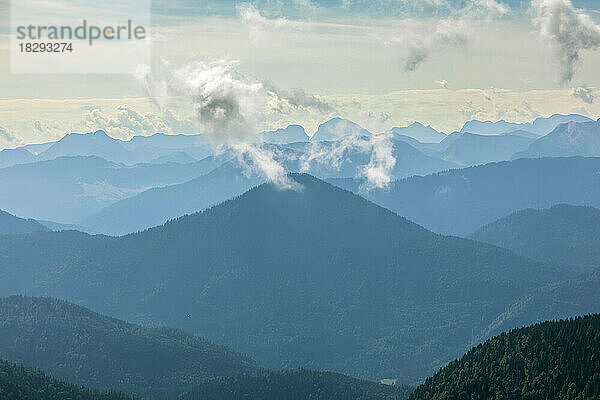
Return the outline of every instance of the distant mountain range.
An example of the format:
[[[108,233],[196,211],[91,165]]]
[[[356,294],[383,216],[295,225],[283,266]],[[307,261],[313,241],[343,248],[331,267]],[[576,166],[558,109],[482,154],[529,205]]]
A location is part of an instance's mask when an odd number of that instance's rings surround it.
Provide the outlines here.
[[[320,178],[354,177],[360,175],[360,169],[370,162],[372,155],[370,151],[366,151],[361,147],[369,141],[369,136],[357,136],[357,140],[360,144],[350,141],[344,144],[334,141],[328,141],[314,142],[276,149],[275,153],[279,154],[278,159],[290,172],[305,172]],[[416,175],[425,175],[435,172],[460,167],[457,164],[426,155],[402,139],[391,138],[392,156],[397,160],[391,173],[397,179]]]
[[[0,198],[0,208],[11,213],[64,224],[80,224],[88,230],[116,234],[122,234],[164,223],[168,219],[198,211],[242,193],[251,185],[263,182],[264,178],[256,177],[248,180],[240,170],[216,171],[212,176],[221,175],[221,181],[202,177],[232,159],[233,155],[226,153],[221,156],[190,162],[170,162],[168,158],[153,164],[138,164],[131,166],[114,163],[95,157],[60,157],[53,160],[12,166],[0,170],[0,185],[7,193]],[[516,201],[515,206],[507,204],[496,212],[489,208],[495,201],[485,202],[464,192],[465,202],[442,201],[458,195],[457,190],[478,190],[463,179],[447,185],[442,181],[469,175],[468,169],[457,172],[461,165],[482,164],[511,157],[513,150],[532,146],[532,138],[523,132],[491,136],[455,133],[438,143],[423,144],[402,135],[392,138],[392,155],[397,160],[391,173],[396,179],[409,178],[395,182],[389,190],[376,190],[363,195],[437,232],[466,235],[483,225],[517,210],[529,207],[548,207],[561,202],[579,205],[598,206],[591,200],[572,200],[570,193],[554,193],[546,199],[542,193],[530,193],[540,201]],[[371,154],[351,145],[340,150],[337,142],[301,142],[287,145],[271,144],[269,148],[288,171],[303,171],[324,179],[353,178],[359,175],[362,167],[370,162]],[[396,188],[409,186],[421,180],[413,176],[422,176],[451,169],[447,174],[432,175],[424,180],[440,187],[455,188],[452,192],[437,191],[432,201],[439,197],[441,201],[432,215],[426,209],[427,203],[416,203],[409,200],[430,195],[411,188],[408,196],[402,194],[407,207],[399,205],[394,199]],[[524,162],[525,173],[514,182],[529,178],[531,183],[536,182],[535,163]],[[589,125],[590,138],[600,135],[600,122],[576,124],[576,131]],[[449,212],[454,207],[470,208],[466,219],[460,217],[457,225],[452,221],[453,215],[465,215]],[[338,184],[358,193],[362,181],[356,180]],[[510,175],[489,177],[510,186]],[[153,200],[154,196],[171,197],[170,191],[181,196],[174,200]],[[422,217],[410,207],[422,207],[427,214]],[[560,125],[557,129],[545,138],[563,132],[565,125]],[[178,186],[188,182],[183,188],[197,188],[186,192]],[[205,192],[201,182],[212,182]],[[555,179],[560,179],[568,172],[560,172]],[[496,167],[488,168],[474,171],[494,171]],[[515,192],[506,185],[507,193]],[[311,154],[328,155],[323,158]],[[37,198],[47,199],[41,204]]]
[[[531,123],[513,123],[502,120],[496,122],[472,120],[464,124],[460,131],[485,135],[498,135],[515,131],[521,130],[536,134],[540,136],[546,135],[556,128],[560,124],[571,122],[590,122],[594,120],[584,116],[576,114],[563,115],[559,114],[555,114],[547,118],[537,118]]]
[[[6,190],[6,195],[0,198],[0,207],[14,214],[30,216],[40,220],[58,222],[64,224],[83,224],[88,229],[94,230],[101,225],[107,226],[108,221],[120,223],[99,231],[109,233],[125,233],[163,223],[168,219],[201,210],[211,205],[240,194],[249,188],[248,182],[241,170],[228,170],[229,178],[217,170],[212,176],[222,175],[220,187],[214,179],[212,189],[200,187],[202,181],[209,182],[210,178],[190,182],[186,187],[196,187],[195,192],[189,192],[189,197],[182,196],[164,208],[148,209],[157,205],[151,201],[144,206],[143,201],[165,191],[164,198],[171,189],[162,189],[163,186],[178,185],[195,179],[212,171],[234,156],[227,153],[221,156],[195,161],[184,156],[187,161],[180,158],[175,162],[169,158],[154,160],[152,164],[138,164],[131,166],[110,162],[95,156],[60,157],[49,161],[41,161],[0,169],[0,186]],[[337,144],[330,142],[300,143],[292,145],[271,145],[278,159],[291,171],[303,170],[324,178],[357,176],[361,167],[369,163],[371,155],[358,148],[349,147],[340,155],[339,164],[333,166],[330,162],[312,161],[306,167],[303,160],[306,154],[316,151],[328,153],[334,152]],[[426,174],[457,167],[454,163],[427,156],[403,141],[394,141],[393,154],[398,160],[392,172],[394,176],[403,177]],[[101,211],[112,204],[139,194],[141,198],[124,203],[141,206],[134,214],[140,216],[148,215],[137,220],[133,226],[128,221],[134,220],[133,214],[121,220],[122,215],[115,215],[116,220],[109,215],[122,206]],[[100,211],[109,219],[96,223],[92,216]],[[261,183],[263,179],[253,178],[252,184]],[[40,204],[39,197],[47,200]],[[194,193],[203,192],[200,198]]]
[[[305,131],[303,127],[299,125],[290,125],[284,129],[280,129],[273,131],[262,132],[260,135],[262,139],[265,143],[279,144],[283,144],[301,142],[308,142],[309,138]]]
[[[253,373],[261,370],[254,361],[231,350],[178,330],[166,328],[147,328],[100,315],[79,306],[55,299],[14,296],[0,299],[0,358],[38,368],[57,378],[93,389],[116,389],[146,397],[159,397],[174,396],[191,387],[202,383],[211,378]]]
[[[437,131],[430,126],[425,126],[419,122],[415,122],[407,127],[395,127],[390,130],[391,133],[396,136],[398,135],[412,138],[422,143],[439,143],[447,137],[446,134]]]
[[[91,231],[114,235],[120,235],[143,230],[154,226],[161,225],[170,220],[187,214],[191,214],[230,199],[243,193],[255,185],[261,184],[263,180],[256,177],[248,177],[240,167],[227,163],[207,174],[191,180],[185,183],[150,189],[132,197],[121,200],[84,219],[81,224]]]
[[[97,156],[112,162],[123,162],[131,158],[132,154],[124,147],[120,140],[110,137],[104,131],[100,131],[84,134],[72,133],[65,136],[57,142],[51,145],[49,148],[38,155],[39,160],[52,160],[59,157],[76,156]]]
[[[354,136],[371,135],[371,133],[357,124],[351,121],[337,117],[329,120],[321,124],[310,139],[312,142],[327,141],[335,141],[347,136]]]
[[[220,164],[211,158],[185,165],[169,163],[156,165],[150,164],[139,164],[135,166],[128,166],[107,161],[95,156],[78,156],[74,157],[60,157],[54,160],[18,165],[0,169],[0,185],[2,192],[0,199],[0,208],[17,215],[24,215],[41,220],[48,220],[63,223],[77,223],[86,217],[119,200],[136,194],[153,187],[182,183],[207,173]]]
[[[600,268],[600,210],[592,207],[585,207],[562,204],[543,210],[528,209],[516,212],[479,229],[469,237],[475,240],[492,244],[509,249],[519,254],[538,260],[563,265],[575,265],[587,268]]]
[[[413,392],[409,399],[416,400],[468,399],[479,400],[519,398],[526,399],[592,399],[600,397],[600,385],[598,381],[600,374],[600,361],[596,358],[600,351],[600,316],[596,314],[580,318],[542,323],[502,334],[474,348],[461,358],[445,367]]]
[[[242,194],[253,186],[264,182],[266,178],[255,175],[248,177],[248,172],[238,165],[234,159],[205,175],[193,179],[185,183],[150,189],[130,197],[124,198],[81,220],[80,224],[90,231],[108,234],[125,234],[163,224],[167,220],[203,210],[208,207]],[[320,178],[343,177],[352,177],[357,175],[360,167],[368,163],[371,156],[354,148],[347,149],[341,157],[339,166],[326,162],[311,162],[308,169],[303,163],[302,158],[306,153],[315,152],[333,153],[337,145],[334,141],[317,143],[297,143],[292,146],[281,147],[275,144],[270,149],[277,155],[277,159],[289,170],[296,171],[304,170]],[[394,167],[393,174],[400,177],[423,175],[438,171],[458,167],[455,164],[427,156],[402,141],[393,141],[393,154],[398,161]]]
[[[600,156],[600,123],[578,115],[555,115],[547,119],[537,119],[533,124],[515,124],[502,121],[495,123],[475,121],[466,124],[460,132],[455,132],[435,143],[426,143],[415,139],[416,135],[395,135],[396,139],[404,141],[430,157],[450,161],[461,166],[471,166],[520,158],[552,157],[569,156]]]
[[[175,159],[182,153],[195,160],[202,159],[214,153],[203,135],[169,135],[158,133],[151,136],[136,136],[127,141],[113,138],[101,130],[89,133],[72,133],[66,135],[58,141],[39,144],[30,144],[14,149],[7,149],[0,151],[0,168],[38,161],[46,161],[61,157],[76,156],[96,156],[114,162],[130,165],[153,162],[164,159]]]
[[[535,141],[535,138],[523,131],[517,131],[511,133],[496,135],[486,135],[458,132],[453,133],[445,139],[436,148],[430,148],[429,154],[445,160],[450,161],[462,166],[469,166],[478,165],[501,161],[510,160],[515,153],[527,149],[529,145]]]
[[[571,122],[566,124],[562,124],[547,135],[538,139],[530,144],[528,148],[515,154],[513,158],[528,157],[526,158],[545,157],[562,157],[575,156],[600,157],[600,121],[595,121],[580,123]]]
[[[438,233],[465,236],[472,233],[479,228],[511,213],[526,208],[546,208],[562,203],[600,207],[600,158],[569,157],[562,158],[520,159],[508,162],[492,163],[486,165],[448,171],[422,177],[413,177],[394,182],[388,190],[374,190],[362,194],[372,201]],[[352,179],[330,180],[328,181],[359,194],[362,181]]]
[[[510,159],[515,156],[546,156],[597,155],[597,137],[580,138],[578,146],[568,142],[574,136],[557,140],[551,135],[535,144],[534,140],[549,133],[563,123],[569,123],[573,126],[579,123],[594,122],[588,118],[577,114],[557,115],[546,118],[538,118],[532,123],[519,124],[502,121],[493,122],[469,121],[460,131],[448,136],[418,122],[405,127],[394,127],[389,132],[396,141],[404,141],[428,156],[466,166]],[[111,138],[102,130],[85,134],[71,133],[56,142],[27,145],[20,148],[0,152],[0,168],[19,164],[50,160],[67,156],[96,156],[113,162],[131,165],[142,163],[190,163],[213,155],[214,151],[203,135],[167,135],[159,133],[151,136],[136,136],[127,141]],[[309,141],[313,143],[326,142],[335,142],[348,137],[370,137],[372,133],[353,122],[337,117],[321,124]],[[295,143],[307,143],[309,139],[303,127],[299,125],[290,125],[285,128],[257,134],[257,141],[285,147]],[[528,145],[534,146],[529,150]]]
[[[37,160],[52,160],[59,157],[76,156],[97,156],[109,161],[131,165],[139,163],[150,162],[158,158],[171,156],[175,153],[186,152],[191,158],[201,159],[214,154],[203,135],[171,135],[157,134],[150,136],[137,136],[128,141],[124,141],[110,137],[102,130],[91,133],[83,134],[73,133],[65,136],[57,142],[53,143],[46,149],[37,154]]]
[[[168,155],[158,157],[150,161],[151,164],[178,163],[176,164],[187,164],[192,163],[198,160],[192,157],[184,151],[178,151],[180,152],[175,152]]]
[[[483,330],[514,301],[539,287],[574,277],[579,269],[540,263],[487,244],[435,234],[361,198],[306,175],[291,176],[303,187],[300,191],[282,190],[269,184],[259,186],[232,201],[140,233],[117,238],[91,236],[76,232],[38,232],[23,236],[0,236],[0,294],[26,293],[34,295],[59,296],[124,319],[179,327],[248,353],[268,368],[301,367],[333,370],[368,379],[397,378],[404,382],[418,382],[467,348],[472,334]]]
[[[25,219],[19,218],[15,216],[4,211],[0,210],[0,234],[24,234],[39,231],[44,231],[49,229],[39,222],[32,219]]]

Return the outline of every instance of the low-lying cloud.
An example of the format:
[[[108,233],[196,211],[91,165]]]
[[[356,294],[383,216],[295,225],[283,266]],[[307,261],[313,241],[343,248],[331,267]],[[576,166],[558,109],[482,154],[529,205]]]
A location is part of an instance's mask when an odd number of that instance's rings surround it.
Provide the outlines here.
[[[22,144],[23,144],[23,140],[10,132],[8,129],[0,125],[0,147],[11,147],[18,146]]]
[[[571,93],[572,97],[579,99],[584,102],[588,104],[593,104],[594,102],[595,96],[594,98],[593,90],[587,87],[576,87],[578,88],[573,88]]]
[[[358,167],[356,177],[366,179],[359,189],[366,191],[374,189],[386,189],[394,178],[393,169],[396,164],[396,159],[393,154],[393,144],[391,132],[378,134],[350,134],[342,137],[338,140],[333,142],[312,142],[300,160],[300,167],[302,172],[310,172],[313,167],[324,166],[340,170],[344,162],[348,160],[348,155],[352,153],[370,154],[369,164]]]
[[[368,191],[374,189],[383,189],[387,188],[393,179],[393,169],[396,163],[396,159],[393,154],[393,144],[391,132],[371,135],[369,142],[371,147],[371,158],[368,164],[360,168],[360,174],[366,178],[366,181],[362,184],[360,189]]]
[[[251,159],[254,170],[260,170],[267,178],[283,187],[292,187],[293,184],[285,174],[285,169],[275,160],[274,155],[260,143],[261,137],[257,134],[260,117],[267,113],[285,108],[290,109],[313,109],[322,110],[327,107],[325,103],[300,90],[287,92],[270,83],[263,82],[250,78],[237,70],[237,62],[229,60],[220,60],[211,62],[201,61],[193,62],[175,69],[165,62],[159,76],[154,75],[148,67],[141,67],[136,75],[146,88],[149,94],[162,109],[172,101],[182,102],[190,107],[194,122],[199,130],[216,149],[229,148],[239,153],[241,160]]]
[[[110,115],[99,108],[93,108],[87,111],[77,129],[86,132],[102,129],[111,136],[116,138],[127,139],[139,135],[152,135],[158,132],[172,134],[191,134],[196,133],[196,129],[191,121],[184,118],[180,118],[176,116],[169,110],[165,110],[159,115],[152,113],[141,114],[128,105],[124,104],[117,107],[114,115]]]
[[[280,89],[270,82],[263,82],[263,85],[267,93],[271,98],[270,103],[270,109],[280,113],[287,113],[293,109],[314,110],[324,114],[336,112],[335,108],[328,103],[315,96],[307,94],[302,88],[296,88],[289,91]]]

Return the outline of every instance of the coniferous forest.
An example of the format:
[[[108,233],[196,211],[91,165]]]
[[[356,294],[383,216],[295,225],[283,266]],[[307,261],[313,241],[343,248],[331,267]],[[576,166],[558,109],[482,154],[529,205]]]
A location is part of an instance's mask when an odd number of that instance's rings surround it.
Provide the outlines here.
[[[136,400],[133,396],[128,395],[121,392],[99,391],[86,389],[82,387],[66,383],[48,376],[41,371],[20,365],[0,360],[0,399],[3,400],[115,400]]]
[[[474,348],[457,361],[453,361],[415,390],[410,396],[410,400],[473,399],[572,399],[581,400],[596,399],[600,397],[600,315],[595,314],[561,321],[545,322],[501,334]]]

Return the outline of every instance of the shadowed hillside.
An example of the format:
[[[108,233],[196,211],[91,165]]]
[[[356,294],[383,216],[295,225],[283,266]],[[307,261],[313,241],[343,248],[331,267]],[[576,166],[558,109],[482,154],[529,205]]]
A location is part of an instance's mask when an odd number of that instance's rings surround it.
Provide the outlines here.
[[[326,372],[318,372],[304,370],[276,371],[254,376],[243,376],[231,378],[216,379],[179,396],[179,400],[244,400],[249,399],[272,400],[304,400],[308,399],[321,400],[404,400],[408,397],[413,388],[405,386],[388,386],[373,382],[362,381],[338,374]]]
[[[565,265],[575,265],[590,269],[600,267],[600,210],[592,207],[571,206],[563,204],[542,210],[536,210],[530,209],[519,211],[483,227],[472,234],[470,238],[503,247],[533,259]]]
[[[414,177],[394,182],[389,189],[372,191],[364,194],[368,199],[438,233],[466,236],[482,226],[516,211],[528,208],[545,208],[562,203],[600,207],[600,158],[569,157],[565,158],[521,159],[513,161],[495,163],[438,173],[422,177]],[[361,180],[330,180],[330,182],[359,194]]]
[[[230,376],[258,371],[258,367],[253,360],[194,336],[178,330],[167,328],[146,328],[100,315],[82,307],[55,299],[14,296],[0,299],[0,357],[12,361],[39,368],[57,378],[95,389],[117,389],[150,397],[163,397],[167,393],[176,394],[193,385],[215,377]]]
[[[96,310],[125,319],[179,327],[247,353],[267,367],[275,369],[300,367],[333,370],[368,379],[399,378],[406,383],[420,380],[466,349],[473,334],[488,326],[512,301],[540,286],[573,276],[574,270],[532,261],[496,247],[459,238],[439,236],[362,198],[307,175],[291,175],[302,188],[296,191],[283,190],[271,184],[262,185],[235,199],[200,213],[184,217],[147,231],[118,238],[91,236],[74,232],[53,232],[0,238],[0,294],[23,293],[54,296],[76,301]]]
[[[62,382],[58,380],[48,376],[37,370],[0,360],[0,400],[70,400],[135,400],[130,396],[122,393],[93,391],[80,387]]]

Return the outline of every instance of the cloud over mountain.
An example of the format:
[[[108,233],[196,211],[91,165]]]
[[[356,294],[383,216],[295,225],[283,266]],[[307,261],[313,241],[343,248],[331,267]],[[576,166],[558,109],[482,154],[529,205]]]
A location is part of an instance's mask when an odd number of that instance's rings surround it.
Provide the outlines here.
[[[159,76],[152,73],[148,66],[139,69],[137,76],[149,93],[162,108],[175,99],[183,100],[191,110],[195,123],[199,129],[216,148],[228,147],[236,151],[241,162],[254,172],[260,171],[270,180],[286,187],[291,185],[283,167],[276,161],[273,153],[261,145],[258,126],[261,116],[270,110],[291,109],[316,109],[321,111],[327,107],[325,103],[301,90],[287,91],[277,88],[274,84],[260,81],[245,75],[238,70],[236,61],[229,60],[205,61],[199,60],[174,69],[165,61]]]

